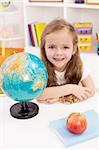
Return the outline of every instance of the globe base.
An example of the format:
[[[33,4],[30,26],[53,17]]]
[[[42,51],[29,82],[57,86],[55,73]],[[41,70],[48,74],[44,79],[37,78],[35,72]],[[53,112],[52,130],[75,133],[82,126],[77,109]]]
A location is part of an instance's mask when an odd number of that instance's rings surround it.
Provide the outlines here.
[[[13,118],[22,119],[28,119],[33,117],[37,115],[39,111],[39,109],[38,105],[32,102],[19,102],[21,103],[17,103],[13,105],[10,109],[10,112],[11,116],[15,117]]]

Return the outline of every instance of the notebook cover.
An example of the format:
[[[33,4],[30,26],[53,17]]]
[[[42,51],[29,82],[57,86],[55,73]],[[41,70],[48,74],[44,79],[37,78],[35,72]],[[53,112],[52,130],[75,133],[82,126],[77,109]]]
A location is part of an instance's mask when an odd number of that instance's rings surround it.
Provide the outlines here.
[[[46,23],[38,23],[34,24],[35,29],[38,43],[38,46],[40,46],[40,42],[42,33],[46,25]]]
[[[68,147],[76,144],[80,144],[80,143],[96,137],[99,136],[99,114],[94,110],[89,110],[85,112],[84,113],[87,119],[87,128],[82,134],[78,134],[80,135],[70,133],[66,128],[66,117],[61,119],[55,120],[50,122],[50,126],[53,128],[57,135],[67,148]]]

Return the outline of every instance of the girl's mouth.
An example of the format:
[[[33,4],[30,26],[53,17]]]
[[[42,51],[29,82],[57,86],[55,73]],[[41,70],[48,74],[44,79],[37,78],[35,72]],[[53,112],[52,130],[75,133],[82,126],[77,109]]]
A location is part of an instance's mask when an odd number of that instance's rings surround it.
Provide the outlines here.
[[[63,58],[54,58],[55,61],[63,61],[65,59]]]

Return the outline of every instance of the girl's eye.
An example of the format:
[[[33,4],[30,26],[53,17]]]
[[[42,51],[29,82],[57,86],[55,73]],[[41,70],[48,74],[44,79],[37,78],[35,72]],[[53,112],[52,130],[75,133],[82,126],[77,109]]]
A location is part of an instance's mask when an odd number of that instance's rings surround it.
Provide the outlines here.
[[[69,49],[69,47],[67,46],[62,47],[65,49]]]
[[[52,45],[47,48],[51,49],[56,48],[54,47],[56,46]]]

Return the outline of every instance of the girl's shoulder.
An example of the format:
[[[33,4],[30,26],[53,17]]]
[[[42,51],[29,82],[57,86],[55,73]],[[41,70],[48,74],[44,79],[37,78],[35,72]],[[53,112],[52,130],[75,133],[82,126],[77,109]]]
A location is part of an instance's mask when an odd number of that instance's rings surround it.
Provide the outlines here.
[[[88,65],[83,62],[83,71],[81,80],[85,79],[90,73],[90,68],[89,70]]]

